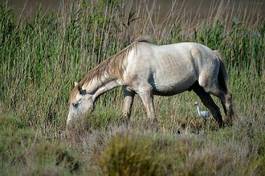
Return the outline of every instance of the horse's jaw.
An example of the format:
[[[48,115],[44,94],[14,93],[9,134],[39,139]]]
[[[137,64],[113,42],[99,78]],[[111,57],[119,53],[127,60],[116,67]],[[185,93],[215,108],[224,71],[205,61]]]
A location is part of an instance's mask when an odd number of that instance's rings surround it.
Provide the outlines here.
[[[73,108],[69,108],[68,117],[67,115],[66,129],[69,129],[73,127],[76,122],[81,116],[81,114],[76,113],[71,109]]]

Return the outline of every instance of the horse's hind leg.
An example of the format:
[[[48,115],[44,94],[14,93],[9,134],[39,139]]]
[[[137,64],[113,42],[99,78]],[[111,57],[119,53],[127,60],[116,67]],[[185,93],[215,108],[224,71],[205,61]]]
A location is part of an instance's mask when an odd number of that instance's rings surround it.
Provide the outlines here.
[[[200,85],[196,83],[193,87],[194,92],[199,96],[202,102],[210,111],[214,118],[217,122],[218,123],[219,127],[223,127],[224,125],[220,111],[219,107],[215,104],[209,93],[206,92]]]
[[[232,94],[228,92],[229,93],[225,94],[225,105],[227,109],[227,114],[229,118],[232,118],[234,116],[234,112],[232,104]]]
[[[213,69],[210,73],[208,72],[203,72],[200,74],[198,82],[200,87],[203,88],[204,91],[208,93],[210,93],[220,98],[222,105],[223,108],[225,113],[228,117],[228,123],[232,123],[233,110],[232,105],[232,97],[227,88],[226,82],[225,81],[223,77],[218,73],[217,75],[216,70],[218,70],[219,69]],[[218,77],[215,76],[218,75]],[[212,81],[215,80],[217,81]]]
[[[228,116],[228,123],[232,123],[232,118],[234,114],[234,112],[232,106],[232,96],[230,92],[226,89],[223,89],[219,87],[221,86],[217,86],[220,88],[211,89],[210,92],[211,93],[216,96],[220,98],[225,114]]]
[[[232,105],[232,94],[228,92],[224,95],[225,97],[224,96],[225,102],[225,106],[227,110],[227,117],[228,115],[227,123],[231,125],[232,125],[234,116],[234,113]]]

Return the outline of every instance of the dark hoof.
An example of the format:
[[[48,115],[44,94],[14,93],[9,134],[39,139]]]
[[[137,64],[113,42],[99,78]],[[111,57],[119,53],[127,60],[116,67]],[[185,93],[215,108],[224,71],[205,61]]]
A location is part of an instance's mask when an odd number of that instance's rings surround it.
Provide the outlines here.
[[[157,119],[157,118],[149,120],[151,121],[151,125],[158,125],[159,123]]]
[[[225,126],[224,122],[223,121],[218,123],[219,128],[224,128]]]
[[[157,119],[156,118],[154,119],[150,119],[146,120],[146,126],[145,124],[146,128],[151,129],[157,131],[158,131],[159,127],[158,129],[159,125],[159,123]]]
[[[118,122],[118,125],[123,125],[128,126],[130,120],[127,118],[122,117]]]
[[[233,125],[233,122],[230,120],[226,121],[225,122],[225,126],[230,127]]]

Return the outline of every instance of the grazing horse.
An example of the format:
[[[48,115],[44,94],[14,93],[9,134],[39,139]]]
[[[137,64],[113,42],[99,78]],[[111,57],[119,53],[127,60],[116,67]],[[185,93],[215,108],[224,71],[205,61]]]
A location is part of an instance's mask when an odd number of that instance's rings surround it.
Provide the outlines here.
[[[223,63],[218,52],[198,43],[187,42],[165,45],[157,45],[144,41],[136,41],[110,58],[105,60],[88,72],[86,76],[78,83],[75,83],[75,86],[70,93],[69,102],[69,112],[67,120],[67,127],[72,126],[76,120],[84,118],[84,114],[93,110],[94,104],[98,97],[107,91],[118,86],[124,86],[124,95],[123,116],[129,119],[135,94],[139,95],[146,110],[147,117],[152,120],[156,120],[153,99],[153,95],[170,96],[189,90],[193,90],[200,98],[203,104],[208,108],[220,127],[224,125],[219,107],[214,102],[210,95],[210,93],[220,98],[225,114],[232,120],[233,111],[232,106],[232,97],[227,87],[227,74]]]

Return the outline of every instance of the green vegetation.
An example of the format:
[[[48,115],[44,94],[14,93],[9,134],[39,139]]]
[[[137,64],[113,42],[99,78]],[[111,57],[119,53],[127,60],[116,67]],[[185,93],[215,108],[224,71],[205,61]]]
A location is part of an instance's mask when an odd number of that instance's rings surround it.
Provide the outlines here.
[[[265,55],[265,21],[258,21],[252,25],[246,19],[227,16],[228,22],[221,18],[207,19],[196,19],[186,26],[185,19],[179,18],[173,19],[174,13],[164,20],[161,28],[161,21],[156,20],[154,11],[148,11],[145,7],[135,10],[125,11],[121,10],[125,4],[118,1],[105,1],[101,0],[95,3],[82,1],[74,5],[68,5],[68,11],[64,10],[57,12],[44,13],[41,9],[30,19],[21,19],[15,16],[11,10],[4,6],[0,5],[0,157],[0,175],[184,175],[265,175],[265,169]],[[188,92],[172,97],[161,97],[154,99],[159,119],[159,128],[155,130],[148,126],[144,119],[145,115],[140,101],[137,99],[133,108],[132,118],[128,128],[119,123],[122,101],[122,94],[120,89],[112,91],[101,97],[97,103],[95,112],[87,117],[87,127],[67,137],[64,132],[68,106],[68,93],[73,86],[73,82],[78,80],[91,68],[129,44],[140,34],[149,34],[155,39],[156,43],[167,43],[185,41],[195,41],[200,42],[212,48],[220,50],[222,54],[229,73],[229,85],[233,95],[235,109],[237,116],[233,126],[222,129],[218,129],[214,120],[204,121],[196,116],[194,102],[198,99],[193,92]],[[191,31],[186,28],[195,29]]]

